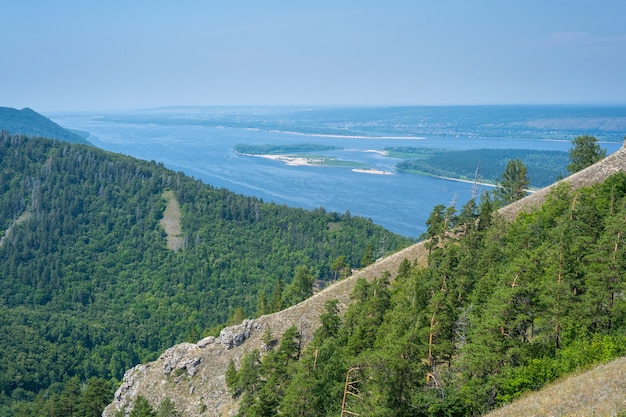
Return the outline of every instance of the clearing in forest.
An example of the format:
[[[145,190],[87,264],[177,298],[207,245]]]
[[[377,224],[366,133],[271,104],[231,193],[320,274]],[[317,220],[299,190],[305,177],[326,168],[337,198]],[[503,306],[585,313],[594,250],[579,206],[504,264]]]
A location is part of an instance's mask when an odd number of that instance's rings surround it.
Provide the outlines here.
[[[163,192],[163,197],[167,203],[163,216],[160,222],[166,233],[167,237],[167,248],[175,252],[179,250],[182,246],[183,241],[183,237],[181,225],[181,213],[179,204],[172,190],[167,191]]]

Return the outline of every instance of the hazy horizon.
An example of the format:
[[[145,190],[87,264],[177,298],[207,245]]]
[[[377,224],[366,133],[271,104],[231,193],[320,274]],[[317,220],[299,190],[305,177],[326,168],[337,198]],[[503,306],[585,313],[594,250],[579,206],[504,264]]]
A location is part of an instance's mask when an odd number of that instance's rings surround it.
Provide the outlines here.
[[[141,0],[97,3],[63,0],[56,2],[34,0],[26,2],[5,2],[0,8],[5,36],[0,38],[4,61],[0,68],[1,106],[20,108],[29,107],[41,112],[130,110],[177,106],[373,106],[565,104],[617,105],[626,104],[626,85],[623,81],[623,70],[626,66],[626,3],[613,0],[569,1],[503,3],[495,0],[423,2],[400,0],[384,3],[350,0],[341,3],[324,0],[308,3],[273,0],[266,1],[213,2],[186,0],[165,5]]]

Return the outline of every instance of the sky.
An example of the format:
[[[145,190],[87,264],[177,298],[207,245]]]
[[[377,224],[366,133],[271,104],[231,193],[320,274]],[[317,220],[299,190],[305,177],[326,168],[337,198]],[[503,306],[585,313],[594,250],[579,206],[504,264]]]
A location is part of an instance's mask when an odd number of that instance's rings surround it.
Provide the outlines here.
[[[0,0],[0,107],[31,108],[40,112],[65,111],[125,110],[178,105],[448,105],[483,104],[626,104],[626,0],[536,0],[514,1],[492,0],[187,0],[168,1],[152,0]]]

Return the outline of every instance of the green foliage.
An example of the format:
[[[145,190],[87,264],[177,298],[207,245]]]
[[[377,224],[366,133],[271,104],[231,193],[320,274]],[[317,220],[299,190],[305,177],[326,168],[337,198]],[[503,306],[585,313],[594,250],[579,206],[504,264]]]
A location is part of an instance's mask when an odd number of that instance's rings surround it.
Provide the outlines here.
[[[308,164],[323,166],[346,167],[351,167],[366,166],[367,164],[352,161],[340,160],[335,157],[329,156],[320,153],[316,154],[306,152],[319,152],[340,150],[344,148],[319,144],[283,144],[279,145],[271,144],[263,145],[237,144],[234,148],[236,152],[245,155],[277,155],[284,156],[286,161],[292,158],[301,158],[306,159]]]
[[[331,337],[336,337],[339,335],[338,333],[341,326],[341,319],[338,315],[338,300],[334,299],[326,302],[325,307],[325,311],[320,317],[321,326],[316,332],[316,337],[320,340],[324,340]]]
[[[360,261],[360,267],[363,268],[368,266],[374,263],[375,259],[373,246],[372,244],[368,244],[365,250],[365,252],[363,256]]]
[[[109,402],[113,391],[113,385],[108,381],[99,377],[92,377],[87,382],[87,384],[81,396],[81,400],[78,407],[79,414],[84,417],[100,417],[104,409]]]
[[[159,405],[156,411],[156,417],[179,417],[180,415],[173,401],[169,398],[164,398]]]
[[[391,252],[411,243],[362,218],[317,210],[295,209],[216,189],[153,162],[144,162],[81,145],[12,135],[0,132],[0,333],[0,391],[7,395],[0,412],[15,402],[31,401],[49,387],[77,377],[84,382],[95,376],[110,381],[121,381],[125,370],[140,362],[156,359],[161,351],[181,341],[198,341],[206,331],[254,314],[265,298],[264,313],[276,311],[311,294],[310,279],[332,280],[331,260],[344,255],[347,264],[357,266],[368,244],[384,241]],[[166,204],[163,193],[170,190],[180,204],[183,247],[176,252],[167,249],[165,235],[160,223]],[[276,300],[271,298],[272,290],[279,284]]]
[[[496,183],[505,169],[509,160],[518,159],[522,161],[527,168],[529,185],[533,187],[544,187],[553,183],[556,179],[565,175],[568,161],[568,156],[566,152],[556,151],[513,149],[478,149],[458,151],[438,150],[422,148],[401,147],[403,148],[384,148],[394,157],[411,158],[396,164],[396,169],[405,172],[413,172],[444,177],[457,178],[472,181],[477,179],[481,182]]]
[[[570,163],[568,164],[567,169],[570,173],[575,173],[597,162],[606,157],[606,150],[600,147],[597,140],[594,136],[586,135],[576,137],[572,141],[572,147],[569,152]]]
[[[341,255],[334,259],[330,266],[333,273],[333,279],[336,280],[338,279],[340,273],[344,272],[349,268],[349,264],[345,256]],[[348,274],[343,274],[346,275]]]
[[[502,222],[493,211],[493,202],[485,195],[478,204],[470,200],[457,215],[456,208],[435,207],[430,238],[437,238],[425,268],[403,261],[392,285],[384,276],[370,282],[357,280],[352,295],[353,301],[341,319],[337,314],[337,302],[328,302],[313,342],[298,357],[277,362],[274,353],[264,357],[251,387],[257,392],[240,415],[274,415],[335,416],[341,414],[345,382],[358,397],[349,395],[344,409],[354,414],[373,416],[470,416],[482,414],[562,376],[626,354],[626,332],[625,263],[626,174],[619,172],[602,184],[573,192],[566,183],[556,187],[540,209],[523,215],[510,224]]]
[[[133,406],[131,413],[130,412],[130,417],[156,417],[157,415],[156,413],[149,403],[145,397],[139,395],[135,400]]]
[[[523,162],[519,159],[511,159],[507,164],[498,182],[498,188],[496,191],[496,195],[499,201],[504,205],[514,202],[524,197],[527,193],[529,182],[527,175],[527,169]]]
[[[298,266],[296,268],[294,277],[292,282],[285,287],[283,299],[287,305],[294,305],[304,300],[313,294],[313,284],[315,280],[315,277],[310,269],[305,266]]]
[[[225,381],[226,385],[229,389],[230,394],[234,397],[239,396],[238,384],[238,380],[237,371],[235,365],[234,360],[231,359],[225,373]]]
[[[279,347],[274,351],[267,352],[261,363],[258,351],[254,351],[244,357],[239,371],[232,371],[229,364],[229,375],[227,382],[230,391],[236,396],[241,396],[239,416],[266,416],[275,415],[285,388],[291,378],[288,372],[289,366],[299,359],[300,353],[300,336],[296,327],[292,326],[283,333]]]

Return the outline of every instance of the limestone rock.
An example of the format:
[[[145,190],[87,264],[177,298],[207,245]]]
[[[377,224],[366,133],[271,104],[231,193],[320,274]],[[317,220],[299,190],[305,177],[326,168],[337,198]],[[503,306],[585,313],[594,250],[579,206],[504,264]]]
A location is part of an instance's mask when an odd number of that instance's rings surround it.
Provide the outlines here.
[[[177,369],[187,369],[189,373],[189,368],[187,368],[187,363],[189,360],[187,357],[191,351],[197,349],[197,345],[190,343],[182,343],[167,350],[160,356],[159,360],[163,360],[163,370],[166,375]]]
[[[229,349],[239,346],[245,342],[249,338],[254,324],[254,320],[250,319],[245,319],[242,324],[224,328],[220,333],[219,340],[222,345]]]
[[[214,343],[215,342],[215,338],[214,336],[210,336],[205,338],[204,338],[197,343],[198,347],[203,348],[207,347],[209,345]]]
[[[137,396],[137,392],[139,388],[137,382],[146,376],[146,372],[149,366],[149,365],[140,364],[126,371],[124,375],[122,384],[115,393],[113,404],[116,411],[124,408],[129,403],[129,399],[133,399]]]

